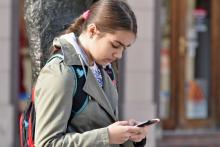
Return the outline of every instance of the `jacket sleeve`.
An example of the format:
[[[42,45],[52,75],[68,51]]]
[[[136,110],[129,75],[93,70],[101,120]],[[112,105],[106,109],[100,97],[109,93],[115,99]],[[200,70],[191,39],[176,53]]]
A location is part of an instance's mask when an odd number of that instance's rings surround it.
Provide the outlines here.
[[[80,134],[75,132],[70,133],[66,133],[67,125],[71,113],[72,103],[73,89],[76,85],[76,80],[72,72],[68,66],[64,65],[64,63],[60,61],[54,61],[47,64],[42,70],[38,78],[35,88],[35,104],[36,114],[35,137],[35,146],[38,147],[43,147],[41,146],[47,147],[51,146],[56,147],[68,147],[72,146],[77,147],[88,146],[105,147],[109,147],[109,141],[108,132],[107,128],[102,128],[89,131]]]

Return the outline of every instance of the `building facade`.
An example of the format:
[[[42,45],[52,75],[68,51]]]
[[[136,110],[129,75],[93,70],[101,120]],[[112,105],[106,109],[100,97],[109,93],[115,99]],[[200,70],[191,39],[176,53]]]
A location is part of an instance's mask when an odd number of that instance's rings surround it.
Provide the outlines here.
[[[18,141],[17,122],[17,102],[16,100],[18,96],[18,90],[17,92],[18,86],[18,49],[18,26],[19,20],[18,13],[19,7],[18,9],[19,1],[0,1],[0,16],[1,20],[0,29],[1,34],[0,35],[1,52],[2,59],[0,69],[0,119],[0,144],[6,147],[11,147],[16,145],[14,144]]]
[[[149,128],[148,140],[146,146],[155,147],[177,147],[186,146],[190,147],[197,146],[219,146],[219,141],[220,135],[219,130],[220,118],[219,120],[220,88],[220,58],[218,57],[220,52],[220,14],[219,10],[220,2],[217,0],[189,0],[185,1],[171,0],[127,0],[134,10],[137,17],[138,27],[138,36],[136,41],[133,46],[126,51],[125,56],[119,67],[120,87],[119,86],[120,104],[123,113],[121,114],[123,119],[133,118],[140,121],[158,117],[162,120],[159,125],[155,125]],[[19,28],[19,1],[0,1],[0,7],[1,29],[0,40],[2,47],[2,60],[0,70],[0,143],[7,147],[18,146],[17,102],[19,88],[18,84],[19,78],[19,36],[18,32]]]
[[[154,44],[155,32],[154,34],[155,26],[155,0],[140,0],[136,1],[132,0],[128,0],[128,2],[131,6],[135,12],[137,18],[138,28],[138,33],[136,41],[125,53],[124,66],[125,66],[122,75],[124,76],[123,89],[124,87],[123,104],[123,115],[124,119],[133,118],[137,120],[142,121],[156,117],[156,108],[154,96],[154,75],[155,77],[154,70]],[[151,127],[149,131],[147,146],[155,147],[155,137],[156,131],[154,127]]]

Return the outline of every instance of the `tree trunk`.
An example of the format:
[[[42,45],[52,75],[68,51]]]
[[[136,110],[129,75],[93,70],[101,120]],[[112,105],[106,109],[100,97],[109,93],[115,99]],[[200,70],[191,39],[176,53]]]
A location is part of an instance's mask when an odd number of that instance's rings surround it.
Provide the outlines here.
[[[69,24],[92,4],[95,0],[52,0],[54,1],[46,0],[25,0],[25,18],[27,29],[27,33],[29,45],[30,53],[32,60],[32,77],[33,81],[35,81],[41,69],[44,65],[49,55],[49,49],[52,43],[54,37],[60,34]]]

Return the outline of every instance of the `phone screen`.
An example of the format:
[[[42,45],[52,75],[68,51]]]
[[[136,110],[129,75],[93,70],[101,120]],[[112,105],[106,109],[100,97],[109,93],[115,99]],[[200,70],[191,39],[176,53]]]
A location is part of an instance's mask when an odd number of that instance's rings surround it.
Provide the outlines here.
[[[147,120],[147,121],[139,123],[139,124],[135,126],[139,127],[142,127],[152,125],[157,123],[160,122],[160,119],[156,118],[156,119]]]

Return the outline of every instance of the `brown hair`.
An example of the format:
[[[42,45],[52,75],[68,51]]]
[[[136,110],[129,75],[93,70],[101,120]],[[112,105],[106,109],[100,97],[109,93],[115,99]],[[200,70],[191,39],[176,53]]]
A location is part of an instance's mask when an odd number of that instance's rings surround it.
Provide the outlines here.
[[[137,27],[136,18],[133,11],[131,9],[127,3],[123,0],[99,0],[92,5],[89,10],[89,15],[87,19],[82,15],[77,18],[74,23],[71,24],[69,28],[65,31],[65,33],[69,33],[73,32],[78,36],[83,32],[81,31],[85,30],[87,25],[91,23],[95,23],[99,31],[106,33],[104,32],[112,33],[116,30],[124,30],[133,32],[136,37],[137,31]]]

